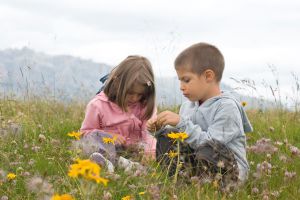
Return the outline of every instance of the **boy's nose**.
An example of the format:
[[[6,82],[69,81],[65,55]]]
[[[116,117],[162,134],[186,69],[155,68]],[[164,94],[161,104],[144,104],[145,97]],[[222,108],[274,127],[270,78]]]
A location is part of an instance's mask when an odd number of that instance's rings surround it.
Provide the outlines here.
[[[184,91],[184,87],[183,84],[180,84],[180,90],[183,91]]]

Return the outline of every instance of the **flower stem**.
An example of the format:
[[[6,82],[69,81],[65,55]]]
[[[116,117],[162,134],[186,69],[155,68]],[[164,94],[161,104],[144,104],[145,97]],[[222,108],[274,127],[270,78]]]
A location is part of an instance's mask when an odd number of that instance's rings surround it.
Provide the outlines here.
[[[177,160],[176,169],[174,177],[174,184],[178,183],[177,182],[177,179],[179,170],[180,158],[179,160],[180,156],[180,142],[181,141],[177,140]]]

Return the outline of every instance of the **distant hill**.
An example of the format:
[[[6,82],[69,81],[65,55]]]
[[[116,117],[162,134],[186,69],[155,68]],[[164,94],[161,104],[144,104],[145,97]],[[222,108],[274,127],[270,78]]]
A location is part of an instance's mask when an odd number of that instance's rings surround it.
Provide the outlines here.
[[[8,93],[12,91],[19,96],[25,95],[28,93],[41,96],[45,96],[65,101],[72,99],[80,99],[86,101],[92,98],[101,86],[99,79],[102,76],[110,72],[112,66],[102,63],[96,63],[92,61],[66,55],[52,56],[39,52],[37,52],[25,47],[21,49],[8,49],[0,51],[0,93]],[[159,104],[168,106],[179,104],[186,100],[182,95],[179,86],[179,82],[177,77],[156,77],[157,93],[157,100]],[[232,88],[227,85],[222,84],[221,86],[223,90],[231,91],[236,97],[242,101],[247,101],[250,107],[264,107],[270,104],[247,96],[242,96],[235,92]]]
[[[86,60],[66,55],[52,56],[37,52],[27,48],[23,48],[21,49],[9,49],[0,51],[0,86],[3,91],[25,92],[29,87],[29,92],[33,92],[37,94],[44,94],[48,92],[60,99],[69,99],[74,97],[91,98],[88,96],[94,93],[100,87],[99,78],[110,71],[112,67],[103,63],[96,63],[90,60]]]

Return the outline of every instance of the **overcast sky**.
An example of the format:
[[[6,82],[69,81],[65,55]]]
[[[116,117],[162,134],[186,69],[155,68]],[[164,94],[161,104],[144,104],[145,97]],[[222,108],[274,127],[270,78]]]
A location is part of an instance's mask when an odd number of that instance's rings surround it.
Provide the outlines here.
[[[21,48],[25,46],[52,55],[66,54],[109,64],[116,65],[128,55],[133,54],[139,54],[148,57],[153,65],[156,76],[171,76],[176,75],[173,65],[173,61],[178,53],[185,48],[196,42],[206,42],[216,45],[224,55],[226,64],[224,75],[224,82],[231,85],[235,84],[229,77],[239,79],[248,78],[253,79],[259,86],[263,81],[274,85],[275,79],[268,65],[275,65],[282,90],[292,90],[293,85],[292,71],[300,77],[300,1],[292,0],[246,0],[242,1],[236,0],[223,1],[209,0],[182,1],[170,0],[152,1],[140,0],[93,0],[50,0],[46,1],[40,0],[0,0],[0,49]]]

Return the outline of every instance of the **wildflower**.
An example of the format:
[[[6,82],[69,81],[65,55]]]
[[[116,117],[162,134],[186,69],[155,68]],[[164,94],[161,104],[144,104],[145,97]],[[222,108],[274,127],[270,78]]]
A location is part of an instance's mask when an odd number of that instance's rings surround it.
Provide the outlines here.
[[[271,195],[278,198],[280,194],[280,192],[278,191],[274,191],[270,193],[272,194]]]
[[[75,164],[71,165],[68,174],[71,177],[76,178],[80,176],[88,180],[93,180],[97,182],[98,183],[102,183],[106,186],[108,182],[108,179],[107,179],[100,177],[100,173],[101,169],[99,165],[87,159],[88,160],[83,160],[77,159],[77,164]]]
[[[265,161],[261,162],[263,163],[258,163],[256,168],[256,172],[252,174],[254,175],[253,176],[256,178],[262,178],[260,177],[264,174],[266,174],[270,175],[271,173],[272,168],[273,168],[271,164],[269,162]]]
[[[290,150],[293,156],[294,155],[300,155],[300,151],[297,147],[293,146],[290,146]]]
[[[30,172],[24,171],[26,172],[22,172],[21,175],[25,177],[26,177],[30,176]]]
[[[284,145],[283,144],[283,142],[277,141],[273,144],[280,146]]]
[[[292,178],[296,176],[296,172],[291,172],[285,171],[284,175],[286,179],[287,178]]]
[[[2,195],[1,200],[7,200],[10,199],[6,196],[3,196]]]
[[[214,188],[218,188],[219,186],[218,180],[214,180],[213,183],[212,183]]]
[[[114,138],[104,137],[102,139],[105,144],[106,144],[110,143],[115,144],[115,142],[117,138],[117,136],[112,137]]]
[[[172,158],[176,157],[178,154],[178,153],[171,150],[168,154],[169,157]]]
[[[263,198],[261,199],[265,200],[269,200],[269,196],[267,194],[263,195]]]
[[[45,135],[41,134],[38,135],[39,142],[43,142],[47,140],[46,139]]]
[[[30,166],[34,165],[36,161],[34,159],[30,159],[28,163],[29,167]]]
[[[16,174],[12,173],[8,173],[7,175],[7,179],[10,180],[12,180],[16,178]]]
[[[74,200],[74,199],[71,195],[67,194],[62,194],[64,195],[55,195],[50,199],[53,200]]]
[[[247,106],[247,102],[243,101],[242,100],[241,104],[243,107]]]
[[[48,182],[47,180],[42,178],[43,177],[37,176],[33,176],[33,177],[26,179],[26,188],[30,191],[37,194],[41,195],[46,194],[51,195],[49,194],[53,194],[54,190],[53,189],[53,185]]]
[[[60,144],[61,142],[59,140],[55,139],[51,139],[50,143],[55,146],[61,145]]]
[[[30,149],[34,152],[37,152],[42,148],[38,146],[34,146]]]
[[[81,135],[81,133],[79,132],[73,132],[75,131],[68,133],[67,135],[71,137],[75,137],[76,140],[79,140]]]
[[[112,199],[112,194],[108,191],[104,191],[103,198],[101,199],[106,200]]]
[[[259,140],[257,140],[255,145],[249,147],[248,149],[250,152],[259,153],[272,153],[270,154],[277,152],[278,152],[278,148],[273,145],[272,144],[271,140],[266,138],[262,138]]]
[[[187,137],[188,139],[188,137],[187,133],[181,132],[176,133],[172,132],[166,135],[168,136],[168,137],[172,139],[179,139],[183,142]]]
[[[147,191],[149,194],[151,198],[149,199],[157,200],[161,199],[160,188],[156,185],[150,185]]]
[[[222,179],[222,174],[220,173],[216,173],[215,178],[214,176],[214,180],[217,180],[218,181]]]
[[[144,192],[139,192],[139,195],[144,195],[146,193]]]
[[[192,183],[197,184],[198,184],[200,180],[198,176],[192,176],[190,179]]]
[[[280,157],[279,155],[279,160],[285,163],[286,161],[287,163],[287,157],[285,155],[281,155]]]
[[[130,197],[132,196],[128,195],[124,197],[123,196],[121,200],[130,200],[132,198]]]
[[[251,193],[254,194],[258,194],[259,193],[259,189],[255,187],[253,189],[252,187]]]
[[[219,162],[218,160],[217,167],[222,168],[226,167],[224,165],[224,163],[221,159]]]

